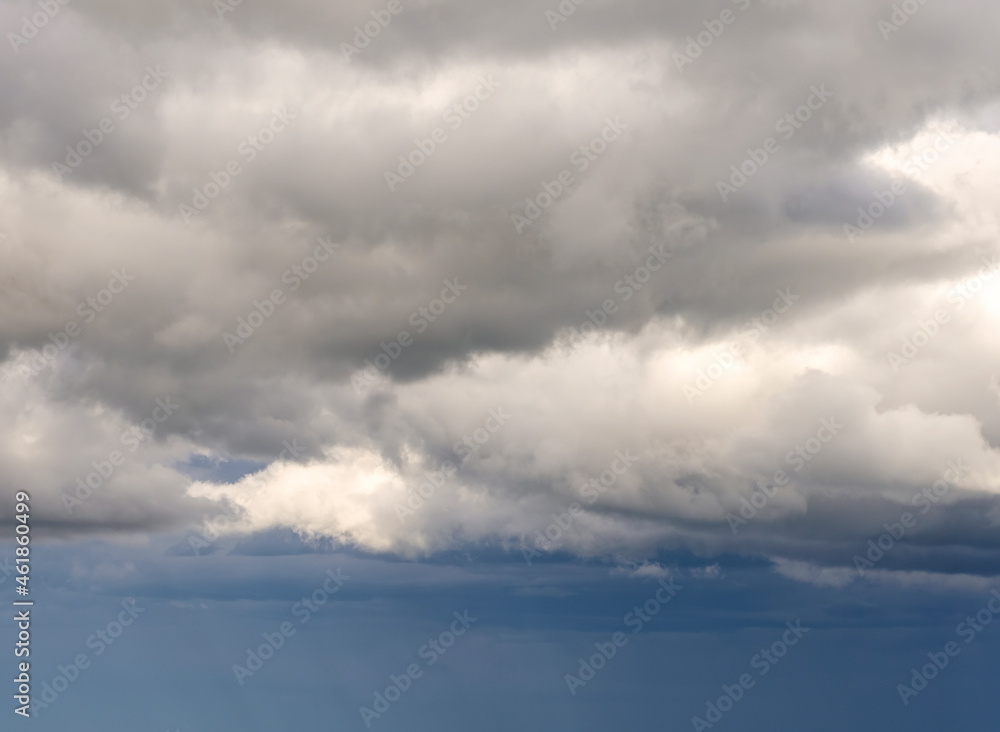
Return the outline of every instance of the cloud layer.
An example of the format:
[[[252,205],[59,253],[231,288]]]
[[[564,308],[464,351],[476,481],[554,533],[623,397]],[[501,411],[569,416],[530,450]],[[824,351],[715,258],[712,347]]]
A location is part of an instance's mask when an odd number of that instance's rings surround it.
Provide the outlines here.
[[[227,13],[199,3],[124,4],[109,1],[62,8],[29,39],[31,3],[4,3],[0,16],[19,36],[0,57],[0,241],[5,286],[0,294],[3,423],[0,484],[32,487],[38,523],[60,534],[177,530],[235,504],[234,532],[290,529],[309,539],[414,556],[478,545],[643,560],[669,548],[773,557],[785,576],[835,587],[867,542],[910,510],[918,521],[878,569],[934,573],[999,573],[1000,401],[997,183],[999,179],[997,6],[986,2],[926,3],[901,23],[890,7],[861,2],[585,3],[558,22],[533,3],[407,2],[385,22],[385,6],[331,7],[302,0],[278,9],[245,1]],[[263,469],[229,482],[198,474],[193,464],[240,459]],[[77,491],[117,450],[124,460],[84,501]],[[179,404],[162,422],[153,413],[164,398]]]

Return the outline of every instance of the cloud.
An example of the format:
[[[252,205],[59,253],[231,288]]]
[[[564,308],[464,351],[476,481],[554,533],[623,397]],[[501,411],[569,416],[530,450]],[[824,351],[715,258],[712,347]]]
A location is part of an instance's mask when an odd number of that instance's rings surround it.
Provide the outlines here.
[[[631,578],[642,579],[662,579],[671,576],[671,569],[654,562],[648,562],[632,567],[617,567],[611,571],[613,575],[623,575]]]
[[[843,568],[825,568],[803,562],[781,559],[777,559],[775,563],[776,571],[783,576],[791,579],[812,584],[818,587],[828,587],[841,588],[851,583],[856,577],[851,570]]]
[[[554,533],[545,550],[646,562],[664,548],[773,557],[786,575],[838,582],[853,553],[959,459],[971,470],[886,565],[894,571],[996,572],[1000,417],[990,384],[998,360],[997,131],[995,4],[970,0],[925,8],[886,40],[877,25],[887,11],[856,0],[830,8],[807,2],[754,2],[690,64],[679,69],[675,58],[728,3],[685,6],[648,2],[584,5],[554,30],[537,4],[411,2],[349,63],[341,50],[372,11],[301,1],[281,10],[244,4],[220,20],[212,8],[172,2],[145,9],[107,1],[69,7],[0,67],[0,176],[5,286],[0,298],[1,399],[16,418],[0,430],[8,447],[0,482],[36,491],[38,520],[64,534],[170,530],[198,524],[229,501],[242,505],[239,533],[283,529],[372,551],[422,556],[481,544],[516,551]],[[69,514],[61,499],[169,394],[184,404],[94,497]],[[222,478],[194,468],[199,460],[256,471]],[[136,279],[106,303],[102,292],[122,269]],[[385,178],[413,155],[413,173],[392,191]],[[718,191],[749,159],[745,182],[724,200]],[[759,508],[751,503],[780,470],[787,476]],[[282,108],[294,115],[280,133],[263,131]],[[188,223],[180,210],[200,195],[207,205]],[[845,426],[827,443],[816,436],[830,418]],[[441,305],[447,281],[466,287],[455,303]],[[10,28],[21,24],[21,10],[8,3],[0,12]],[[484,426],[495,408],[512,415],[496,432]],[[513,218],[535,205],[539,213],[521,232]],[[318,239],[338,245],[326,260],[317,255]],[[165,71],[162,82],[140,88],[152,68]],[[830,92],[820,108],[807,107],[819,87]],[[252,330],[235,349],[223,335]],[[600,142],[611,119],[622,134]],[[440,486],[429,476],[454,466]],[[105,117],[114,127],[93,143]]]

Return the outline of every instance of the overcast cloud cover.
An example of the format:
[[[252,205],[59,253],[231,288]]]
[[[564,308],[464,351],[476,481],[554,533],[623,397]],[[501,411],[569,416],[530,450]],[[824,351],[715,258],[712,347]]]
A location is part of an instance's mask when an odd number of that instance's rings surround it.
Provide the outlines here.
[[[825,3],[796,0],[512,2],[409,0],[370,3],[68,0],[37,3],[2,0],[0,64],[0,458],[5,555],[12,555],[14,492],[31,493],[37,633],[36,694],[130,596],[150,608],[142,623],[29,723],[40,729],[367,729],[628,729],[994,730],[998,703],[984,690],[995,676],[1000,630],[986,627],[919,695],[898,690],[1000,586],[1000,208],[1000,5],[984,0]],[[337,565],[353,578],[251,682],[232,670]],[[668,577],[686,588],[582,689],[564,678]],[[452,652],[376,719],[359,711],[465,608],[481,619]],[[749,667],[754,654],[799,619],[814,629],[786,661],[707,728],[693,720]]]

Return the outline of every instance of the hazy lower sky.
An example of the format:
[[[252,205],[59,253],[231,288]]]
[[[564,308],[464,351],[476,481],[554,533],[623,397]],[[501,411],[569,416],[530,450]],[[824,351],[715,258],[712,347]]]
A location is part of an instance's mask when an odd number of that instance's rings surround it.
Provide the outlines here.
[[[14,601],[15,492],[31,494],[33,719],[10,722],[43,730],[601,730],[995,730],[1000,704],[988,691],[1000,646],[1000,502],[1000,188],[1000,5],[984,0],[820,1],[393,0],[359,3],[241,0],[0,0],[0,419],[1,592]],[[4,669],[16,674],[13,622]]]

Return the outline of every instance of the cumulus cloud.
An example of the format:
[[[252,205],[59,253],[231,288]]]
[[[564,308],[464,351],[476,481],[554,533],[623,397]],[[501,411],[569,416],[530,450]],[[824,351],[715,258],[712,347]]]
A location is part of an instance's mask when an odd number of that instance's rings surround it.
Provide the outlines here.
[[[960,462],[966,467],[887,564],[885,571],[997,573],[1000,410],[990,384],[1000,359],[996,191],[999,171],[996,4],[971,0],[922,7],[907,25],[883,37],[891,10],[862,2],[587,3],[553,29],[544,9],[533,3],[410,2],[349,61],[342,49],[378,8],[335,8],[300,0],[281,10],[245,3],[220,18],[209,4],[128,5],[107,0],[63,9],[38,35],[0,60],[0,227],[5,286],[0,296],[1,398],[9,413],[0,483],[34,487],[38,518],[61,532],[149,531],[196,524],[226,500],[242,507],[238,532],[281,528],[370,550],[419,556],[479,543],[645,561],[664,548],[770,556],[785,576],[837,587],[855,550]],[[169,395],[182,402],[94,497],[70,513],[62,499]],[[195,457],[246,460],[264,468],[229,483],[190,470]],[[689,46],[724,9],[737,18],[696,55]],[[29,5],[3,5],[4,27],[19,27]],[[103,293],[122,270],[135,279],[109,299]]]

